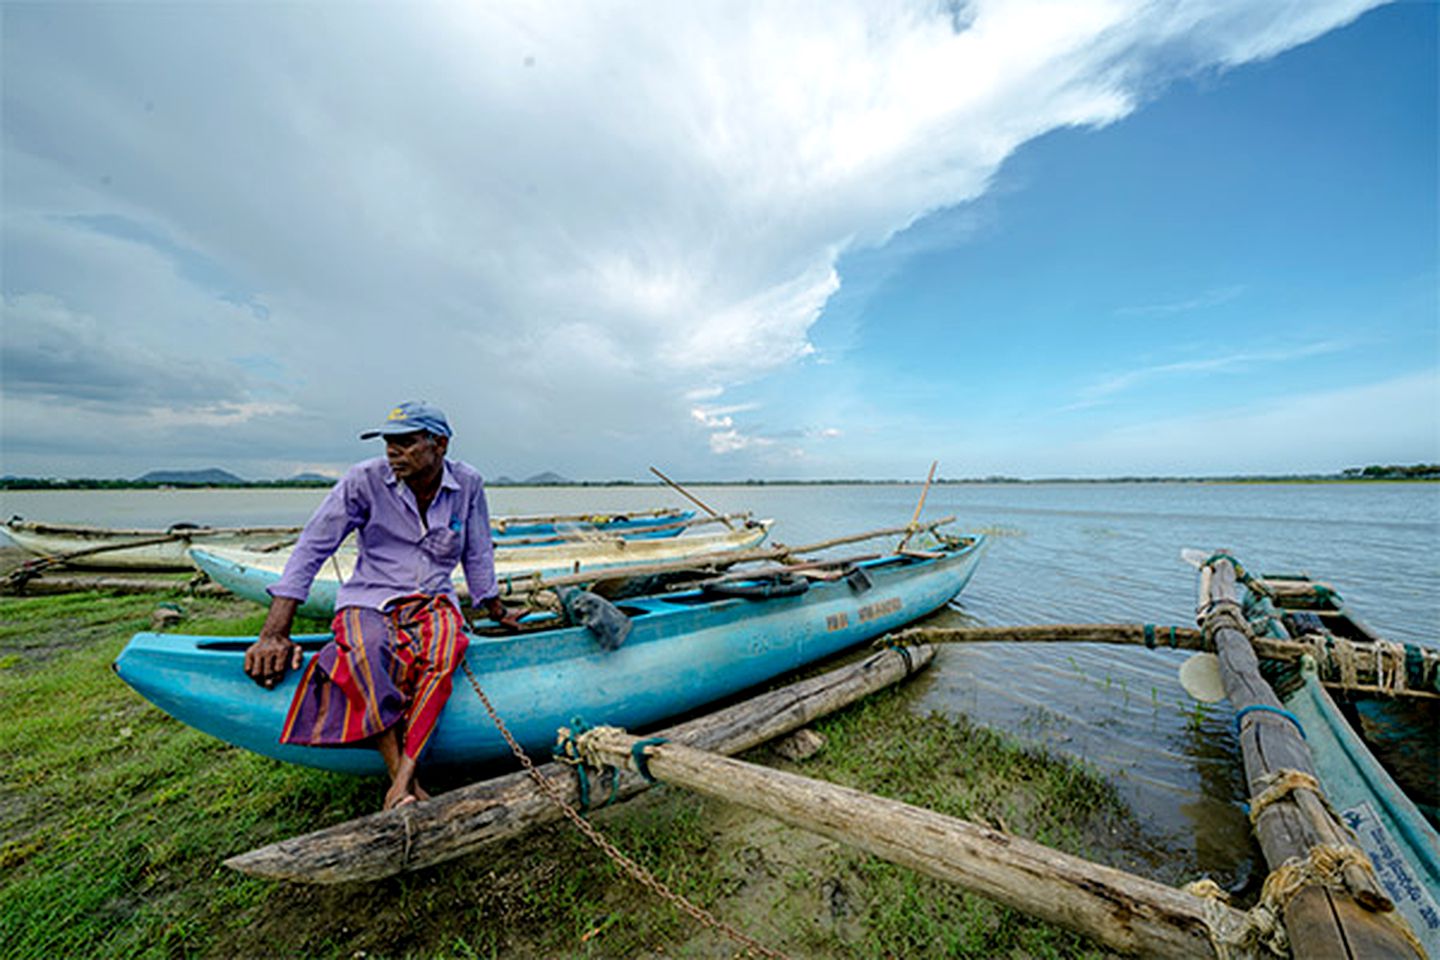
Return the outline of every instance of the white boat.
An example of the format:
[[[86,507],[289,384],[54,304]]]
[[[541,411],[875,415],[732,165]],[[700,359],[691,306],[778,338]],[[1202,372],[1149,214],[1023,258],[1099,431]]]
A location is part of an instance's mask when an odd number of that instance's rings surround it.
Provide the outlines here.
[[[773,520],[756,520],[723,532],[667,538],[631,539],[611,538],[519,547],[496,546],[495,557],[496,575],[503,585],[507,579],[559,576],[584,571],[664,562],[713,553],[748,549],[764,542]],[[194,565],[206,573],[210,578],[241,597],[268,604],[270,597],[265,589],[280,578],[291,548],[267,552],[205,544],[193,546],[189,554]],[[353,547],[342,547],[320,570],[300,611],[310,616],[327,618],[333,614],[338,586],[353,574],[356,558]],[[455,576],[458,591],[465,595],[464,575],[458,569]]]
[[[28,521],[13,516],[0,528],[20,548],[41,558],[63,562],[64,566],[81,569],[155,571],[186,571],[194,569],[187,552],[193,544],[256,549],[294,540],[300,532],[300,526],[213,527],[180,522],[168,528],[114,528]],[[719,518],[695,519],[694,512],[663,508],[642,511],[540,516],[492,517],[492,532],[499,545],[511,539],[518,545],[544,544],[601,537],[664,538],[679,536],[689,528],[723,521]],[[732,515],[725,522],[745,519]]]
[[[167,529],[123,529],[23,521],[17,517],[4,522],[3,531],[19,548],[43,558],[63,558],[65,566],[88,569],[163,571],[184,571],[194,569],[188,557],[188,551],[195,542],[240,547],[259,547],[297,536],[301,528],[274,526],[227,528],[177,524]]]

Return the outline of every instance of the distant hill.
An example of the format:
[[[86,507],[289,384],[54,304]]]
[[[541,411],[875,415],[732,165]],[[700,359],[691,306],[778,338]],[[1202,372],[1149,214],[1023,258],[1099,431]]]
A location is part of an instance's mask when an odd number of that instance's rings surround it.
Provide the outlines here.
[[[245,484],[245,480],[219,468],[212,468],[204,470],[189,471],[177,470],[162,470],[152,471],[136,479],[136,482],[145,483],[179,484],[188,485],[212,485]]]
[[[336,477],[310,472],[304,472],[296,475],[283,482],[288,483],[304,483],[308,484],[321,483],[332,484],[336,482]]]
[[[567,485],[572,483],[572,481],[560,475],[550,471],[548,471],[534,475],[525,479],[522,483],[528,485]]]

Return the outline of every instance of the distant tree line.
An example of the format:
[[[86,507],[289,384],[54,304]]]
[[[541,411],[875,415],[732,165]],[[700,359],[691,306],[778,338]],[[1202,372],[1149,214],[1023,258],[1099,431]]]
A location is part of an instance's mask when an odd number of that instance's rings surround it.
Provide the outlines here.
[[[1341,472],[1344,477],[1352,479],[1435,479],[1440,478],[1440,464],[1416,464],[1407,466],[1399,465],[1373,465],[1347,468]]]

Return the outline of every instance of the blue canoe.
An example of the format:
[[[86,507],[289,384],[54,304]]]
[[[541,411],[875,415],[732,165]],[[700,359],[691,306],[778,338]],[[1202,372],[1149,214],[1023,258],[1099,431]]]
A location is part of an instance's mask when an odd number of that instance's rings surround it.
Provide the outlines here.
[[[1378,692],[1338,690],[1333,697],[1323,686],[1317,661],[1307,654],[1296,664],[1264,663],[1261,668],[1287,708],[1299,721],[1319,779],[1331,804],[1374,864],[1379,881],[1428,952],[1440,957],[1440,836],[1435,828],[1436,795],[1440,790],[1440,710],[1432,697],[1406,698]],[[1265,574],[1261,579],[1273,593],[1273,599],[1245,591],[1246,614],[1265,634],[1281,639],[1305,636],[1319,639],[1321,647],[1333,651],[1338,641],[1361,647],[1378,643],[1380,637],[1347,610],[1336,592],[1303,576]],[[1412,646],[1403,648],[1410,688],[1434,694],[1440,684],[1435,652]]]
[[[619,650],[605,651],[586,627],[560,627],[515,635],[473,635],[466,659],[503,720],[527,750],[548,754],[558,729],[579,715],[588,723],[643,728],[734,694],[878,636],[936,610],[960,592],[971,577],[986,541],[983,535],[947,539],[925,555],[905,554],[859,563],[853,576],[813,582],[800,594],[762,599],[721,595],[702,589],[622,600],[619,608],[630,617],[634,628]],[[283,761],[350,773],[381,773],[384,766],[373,750],[284,746],[276,741],[299,678],[294,671],[274,690],[261,689],[242,672],[243,653],[252,639],[140,633],[133,637],[114,665],[119,676],[154,704],[181,721],[225,741]],[[489,762],[510,753],[464,676],[457,676],[453,693],[425,757],[426,764],[456,766]],[[296,637],[309,652],[318,649],[329,636]],[[746,589],[746,581],[730,582],[725,592]]]
[[[594,535],[619,536],[629,539],[679,536],[695,517],[695,511],[664,509],[631,514],[590,514],[548,517],[491,517],[492,536],[496,542],[521,541],[532,544],[561,542]]]

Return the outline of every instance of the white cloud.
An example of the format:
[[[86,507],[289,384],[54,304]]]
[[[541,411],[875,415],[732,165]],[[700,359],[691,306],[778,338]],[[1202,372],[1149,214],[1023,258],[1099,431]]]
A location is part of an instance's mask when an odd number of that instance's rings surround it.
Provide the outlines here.
[[[195,427],[154,438],[178,451],[207,447],[222,428],[203,414],[223,399],[235,411],[305,410],[311,436],[344,437],[402,396],[435,398],[503,471],[633,476],[662,436],[673,460],[777,447],[727,413],[708,436],[691,436],[695,405],[814,355],[808,332],[840,282],[835,262],[848,249],[881,243],[929,212],[979,197],[1002,161],[1020,144],[1057,127],[1113,123],[1177,74],[1269,56],[1357,16],[1369,1],[1205,0],[1161,6],[1141,0],[977,0],[957,18],[937,3],[744,2],[679,4],[39,5],[8,8],[4,35],[6,291],[50,299],[103,329],[121,353],[203,373],[243,356],[277,371],[263,386],[235,380],[189,402]],[[51,420],[79,425],[86,399],[78,383],[73,396],[52,396]],[[93,217],[117,217],[158,241],[96,236]],[[225,300],[204,265],[220,267],[242,297]]]
[[[1292,348],[1265,351],[1259,350],[1232,352],[1211,356],[1135,367],[1123,373],[1108,377],[1085,388],[1079,400],[1063,409],[1070,410],[1092,406],[1116,395],[1153,381],[1200,374],[1243,373],[1317,356],[1337,353],[1349,349],[1349,344],[1336,341],[1319,341]]]

